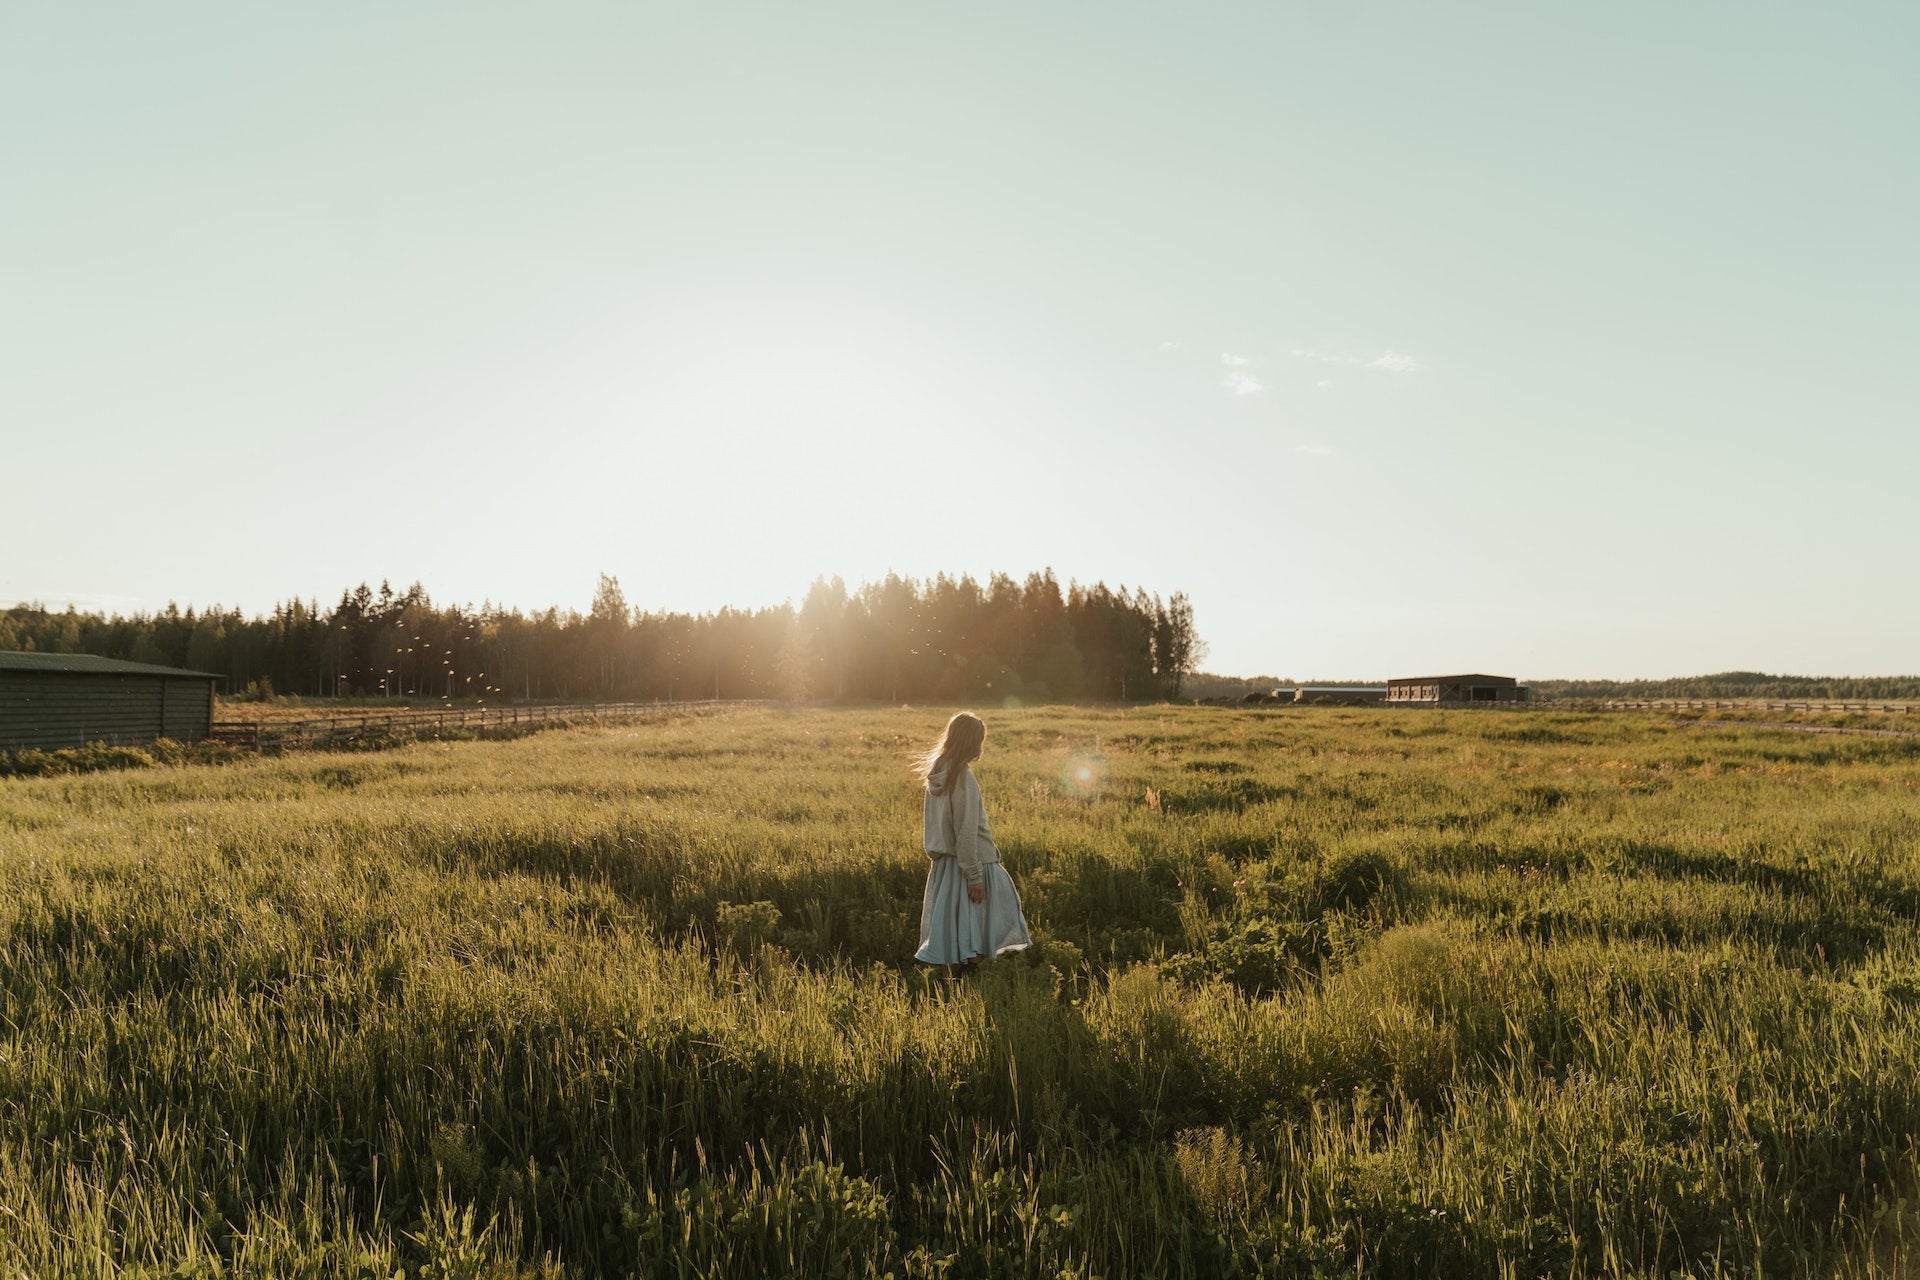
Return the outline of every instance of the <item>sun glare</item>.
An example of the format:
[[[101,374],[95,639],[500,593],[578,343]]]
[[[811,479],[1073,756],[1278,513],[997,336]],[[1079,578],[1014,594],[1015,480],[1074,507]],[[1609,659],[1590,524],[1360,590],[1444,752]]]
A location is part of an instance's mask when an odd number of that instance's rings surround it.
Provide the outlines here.
[[[1084,798],[1089,798],[1097,793],[1105,783],[1107,772],[1104,760],[1097,753],[1079,753],[1069,757],[1062,771],[1062,782],[1068,793]]]

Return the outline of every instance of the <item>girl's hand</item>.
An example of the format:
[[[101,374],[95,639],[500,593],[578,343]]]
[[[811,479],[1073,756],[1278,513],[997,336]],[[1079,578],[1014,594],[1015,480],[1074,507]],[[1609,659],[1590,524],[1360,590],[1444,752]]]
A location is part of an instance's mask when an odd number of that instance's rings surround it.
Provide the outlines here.
[[[967,888],[967,894],[970,901],[974,903],[981,903],[984,899],[984,884],[969,884]]]

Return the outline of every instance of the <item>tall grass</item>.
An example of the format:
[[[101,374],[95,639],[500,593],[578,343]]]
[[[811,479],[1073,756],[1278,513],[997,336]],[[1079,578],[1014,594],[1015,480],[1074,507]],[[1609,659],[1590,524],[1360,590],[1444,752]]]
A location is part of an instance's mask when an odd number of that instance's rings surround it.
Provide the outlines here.
[[[939,728],[935,711],[778,711],[482,741],[0,782],[0,1268],[33,1275],[670,1276],[1753,1276],[1902,1275],[1914,1267],[1920,1060],[1920,743],[1725,729],[1706,734],[1635,717],[1409,711],[1054,710],[995,713],[980,775],[1039,945],[949,993],[911,965],[924,860],[906,757]]]

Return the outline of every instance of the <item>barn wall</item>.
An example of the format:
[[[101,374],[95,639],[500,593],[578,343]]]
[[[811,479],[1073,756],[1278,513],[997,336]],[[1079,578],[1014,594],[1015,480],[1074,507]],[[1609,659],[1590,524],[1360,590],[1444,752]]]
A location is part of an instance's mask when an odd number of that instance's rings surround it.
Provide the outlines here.
[[[30,672],[0,670],[0,749],[70,747],[100,740],[125,744],[149,742],[162,735],[190,740],[205,736],[211,715],[211,684],[208,680],[123,674]]]
[[[213,699],[212,682],[205,678],[164,677],[163,737],[191,743],[207,737],[210,731]]]
[[[1439,700],[1443,703],[1479,704],[1513,702],[1527,700],[1524,691],[1513,684],[1495,684],[1483,682],[1459,682],[1442,684]],[[1474,696],[1476,690],[1487,691],[1478,697]]]
[[[1390,683],[1388,697],[1389,702],[1431,705],[1471,704],[1477,701],[1472,694],[1474,689],[1492,689],[1491,701],[1503,703],[1528,702],[1528,689],[1515,683],[1468,681],[1396,681]]]

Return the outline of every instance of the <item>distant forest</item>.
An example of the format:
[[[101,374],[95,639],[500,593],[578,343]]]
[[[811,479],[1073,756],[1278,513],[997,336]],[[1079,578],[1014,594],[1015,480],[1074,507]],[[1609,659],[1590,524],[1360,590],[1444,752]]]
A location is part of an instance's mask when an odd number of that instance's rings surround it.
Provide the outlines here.
[[[1019,581],[994,573],[984,587],[971,578],[941,575],[924,582],[893,576],[850,592],[840,578],[816,580],[801,604],[697,615],[641,611],[629,605],[616,578],[601,575],[590,612],[436,605],[419,583],[398,594],[386,583],[346,590],[331,609],[292,599],[262,618],[216,608],[118,616],[17,605],[0,614],[0,649],[90,654],[220,673],[231,693],[553,700],[688,700],[715,697],[855,701],[1154,700],[1179,697],[1184,679],[1204,653],[1187,596],[1072,584],[1064,592],[1050,569]]]
[[[1292,679],[1265,675],[1246,677],[1224,675],[1210,672],[1195,672],[1185,679],[1183,688],[1186,696],[1195,700],[1225,697],[1239,697],[1251,693],[1265,694],[1282,685],[1293,685]]]
[[[1675,699],[1741,699],[1920,700],[1920,676],[1868,677],[1813,677],[1744,672],[1725,673],[1660,680],[1620,681],[1594,680],[1527,680],[1532,696],[1543,699],[1604,698],[1638,700]],[[1195,671],[1183,684],[1188,696],[1196,699],[1268,692],[1271,688],[1296,684],[1291,678],[1269,676],[1237,677]],[[1373,680],[1327,680],[1303,682],[1333,684],[1382,683],[1377,677]]]
[[[1754,672],[1730,672],[1660,680],[1613,681],[1597,680],[1531,680],[1527,682],[1535,698],[1700,699],[1772,698],[1777,699],[1920,699],[1920,676],[1856,677],[1824,677],[1777,675]]]

